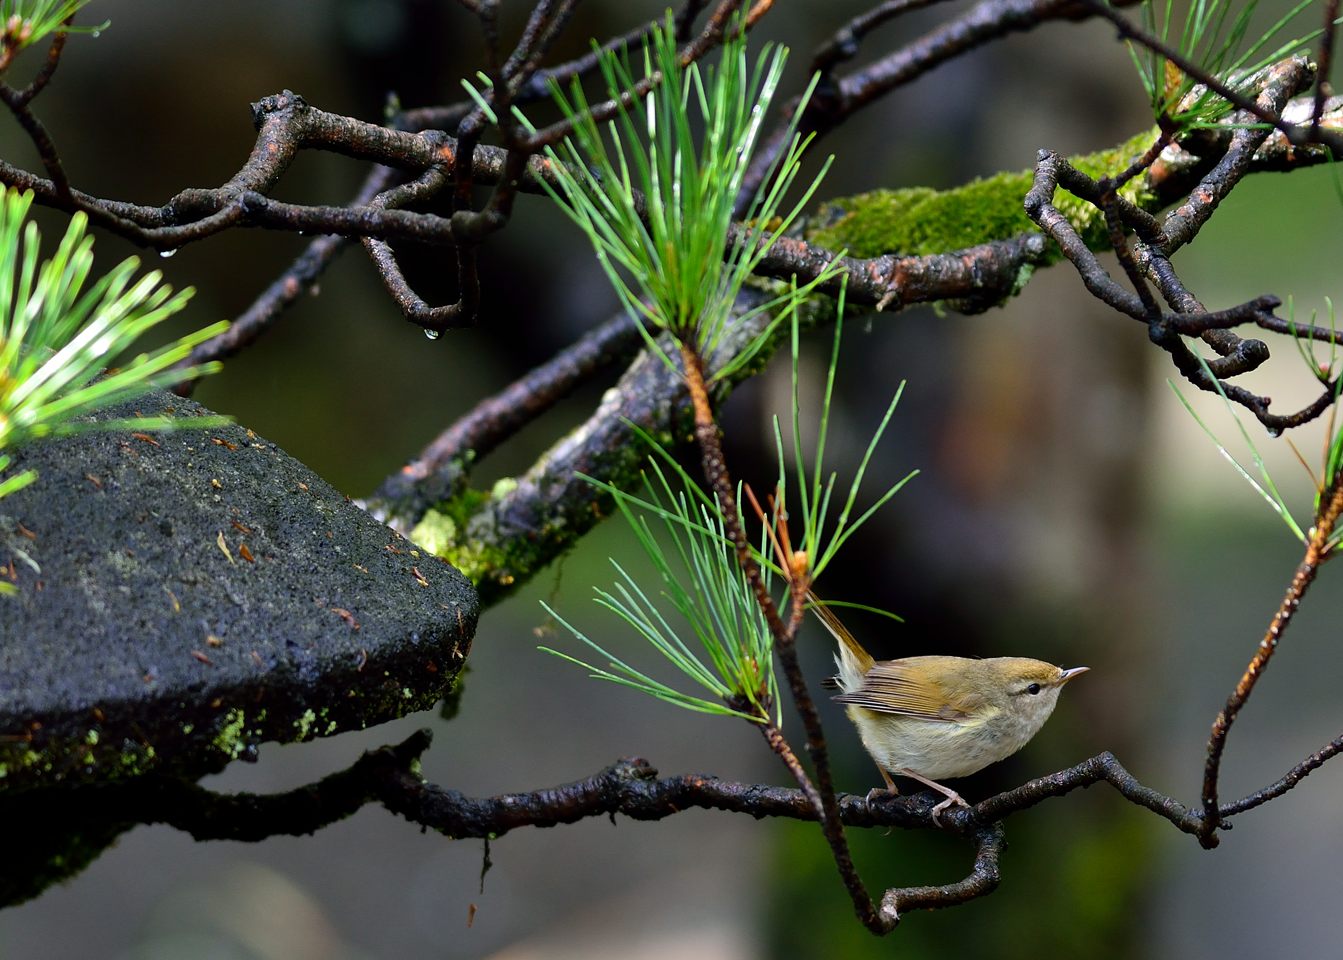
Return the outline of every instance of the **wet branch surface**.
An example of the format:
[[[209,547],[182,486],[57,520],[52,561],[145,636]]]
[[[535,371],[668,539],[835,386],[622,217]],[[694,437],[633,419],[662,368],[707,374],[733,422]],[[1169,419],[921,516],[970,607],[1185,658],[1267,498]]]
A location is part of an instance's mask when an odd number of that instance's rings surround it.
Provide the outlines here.
[[[109,820],[168,824],[201,840],[259,841],[272,836],[311,834],[373,803],[451,839],[494,839],[523,827],[550,827],[603,816],[648,821],[665,819],[688,809],[712,809],[766,819],[818,820],[817,808],[801,789],[738,782],[697,774],[662,777],[646,759],[622,759],[593,775],[551,788],[479,798],[427,782],[419,773],[418,761],[431,744],[431,732],[422,729],[401,743],[368,752],[348,768],[306,786],[276,794],[221,794],[184,781],[162,780],[100,789],[99,808]],[[989,798],[969,808],[951,808],[935,823],[930,812],[940,798],[932,792],[868,799],[847,793],[835,796],[836,816],[845,827],[943,830],[966,839],[973,847],[972,866],[963,880],[944,885],[891,889],[882,894],[878,932],[889,932],[908,911],[949,907],[992,892],[999,880],[998,861],[1007,839],[1004,822],[1010,815],[1081,788],[1106,782],[1127,800],[1154,813],[1186,834],[1201,835],[1206,823],[1201,812],[1140,783],[1108,752]],[[1221,821],[1284,793],[1341,748],[1342,737],[1273,785],[1240,801],[1220,806]]]

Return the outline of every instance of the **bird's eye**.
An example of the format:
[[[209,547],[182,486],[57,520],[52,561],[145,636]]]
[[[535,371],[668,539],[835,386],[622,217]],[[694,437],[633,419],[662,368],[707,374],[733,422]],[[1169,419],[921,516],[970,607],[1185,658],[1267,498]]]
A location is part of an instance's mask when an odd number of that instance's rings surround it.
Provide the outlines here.
[[[1026,688],[1026,692],[1032,695],[1038,695],[1041,690],[1041,685],[1038,683],[1032,683]]]

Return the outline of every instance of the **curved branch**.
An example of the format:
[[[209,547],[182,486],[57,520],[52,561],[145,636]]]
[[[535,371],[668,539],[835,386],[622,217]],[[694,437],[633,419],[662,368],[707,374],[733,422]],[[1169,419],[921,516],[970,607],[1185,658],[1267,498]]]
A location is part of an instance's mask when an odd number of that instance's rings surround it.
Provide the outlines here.
[[[185,189],[160,208],[109,201],[73,190],[67,204],[56,185],[0,161],[0,182],[34,191],[39,203],[85,210],[93,221],[137,244],[169,251],[238,226],[383,240],[404,239],[465,249],[479,242],[479,216],[443,216],[398,209],[372,201],[347,207],[317,206],[280,202],[267,196],[301,149],[320,149],[420,174],[454,164],[460,142],[440,132],[409,133],[318,110],[289,90],[252,105],[260,134],[247,161],[235,176],[217,189]],[[961,298],[971,311],[1001,300],[1012,291],[1024,267],[1041,263],[1045,249],[1039,236],[1026,234],[960,251],[926,257],[887,255],[868,259],[842,258],[850,277],[848,295],[852,302],[883,307]],[[518,153],[481,145],[472,152],[472,181],[489,186],[516,177],[519,191],[542,194],[541,179],[552,180],[548,162],[534,156],[515,171]],[[834,253],[796,238],[780,237],[760,263],[759,275],[807,283],[835,258]],[[387,248],[371,244],[375,259],[405,308],[430,329],[441,329],[445,322],[413,294],[378,255]]]
[[[1219,807],[1219,814],[1224,819],[1253,809],[1270,801],[1294,788],[1312,772],[1343,751],[1343,736],[1340,736],[1296,765],[1277,781],[1261,789],[1234,803],[1224,804]]]
[[[889,889],[883,896],[880,914],[885,933],[897,925],[903,912],[949,908],[992,893],[1000,882],[999,860],[1006,843],[1005,832],[1001,824],[995,823],[974,831],[976,850],[971,873],[963,880],[945,885]]]
[[[1269,133],[1266,129],[1249,127],[1231,133],[1224,153],[1200,178],[1184,201],[1160,221],[1114,194],[1112,181],[1095,182],[1059,155],[1042,149],[1025,203],[1026,214],[1050,235],[1093,295],[1118,311],[1147,325],[1150,339],[1168,353],[1179,374],[1201,390],[1218,393],[1250,410],[1265,427],[1276,434],[1316,418],[1333,403],[1335,396],[1330,388],[1306,408],[1284,416],[1270,411],[1270,399],[1227,381],[1258,367],[1270,356],[1267,345],[1258,340],[1243,340],[1228,328],[1249,322],[1274,331],[1292,327],[1270,313],[1278,304],[1276,298],[1262,297],[1226,311],[1211,312],[1182,284],[1169,259],[1173,252],[1196,236],[1225,196],[1249,172]],[[1137,293],[1125,289],[1109,275],[1076,227],[1053,201],[1059,187],[1104,211],[1112,247]],[[1262,110],[1280,111],[1312,79],[1312,68],[1305,58],[1296,55],[1266,68],[1252,79],[1259,89],[1256,102]],[[1181,338],[1195,332],[1220,355],[1212,360],[1202,361]],[[1146,283],[1152,279],[1175,314],[1163,314]],[[1311,326],[1302,334],[1313,339],[1337,340],[1336,334]],[[1138,238],[1129,250],[1123,227],[1133,229]],[[1156,158],[1150,150],[1145,159]]]
[[[764,818],[816,821],[817,808],[800,789],[736,782],[699,774],[662,777],[648,761],[635,758],[621,760],[591,776],[550,788],[477,798],[427,782],[419,773],[419,758],[431,746],[431,731],[421,729],[399,744],[367,752],[348,768],[303,787],[276,794],[219,794],[191,782],[162,777],[94,787],[100,823],[166,823],[201,840],[260,841],[272,836],[309,834],[330,825],[372,803],[452,839],[493,839],[520,828],[553,826],[617,814],[641,821],[662,820],[689,809],[712,809]],[[1108,782],[1123,798],[1164,818],[1186,833],[1199,835],[1206,824],[1200,813],[1140,783],[1108,752],[1002,793],[969,808],[953,808],[934,821],[931,814],[940,797],[928,791],[910,796],[883,795],[872,800],[843,793],[836,797],[837,818],[848,827],[863,828],[938,829],[969,839],[976,846],[972,868],[963,880],[944,885],[886,890],[875,931],[886,934],[909,910],[951,907],[993,891],[999,880],[999,859],[1006,842],[1002,822],[1014,813],[1095,783]],[[1343,749],[1342,736],[1265,789],[1219,809],[1220,818],[1233,816],[1278,797]]]
[[[423,729],[400,744],[365,753],[353,766],[307,786],[275,795],[219,794],[192,783],[171,780],[107,790],[100,800],[101,812],[111,819],[172,825],[199,840],[227,839],[254,842],[271,836],[308,834],[344,818],[369,803],[379,803],[388,810],[451,839],[493,839],[523,827],[548,827],[617,814],[641,821],[661,820],[689,809],[710,809],[745,814],[757,819],[780,818],[813,821],[819,817],[816,807],[800,789],[734,782],[696,773],[662,778],[651,764],[639,758],[623,759],[591,776],[542,790],[476,798],[426,782],[418,772],[418,758],[430,745],[431,733]],[[875,933],[890,933],[907,911],[952,907],[992,892],[999,882],[999,858],[1007,839],[1002,824],[977,816],[984,806],[943,816],[941,827],[970,838],[976,847],[971,871],[963,880],[938,886],[887,889],[870,926]],[[938,798],[928,792],[909,797],[885,797],[873,803],[852,794],[836,797],[836,817],[847,826],[916,829],[938,829],[931,812]],[[1037,791],[1033,800],[1002,805],[1001,811],[1025,808],[1051,794]],[[1086,777],[1086,764],[1046,779]]]
[[[1147,809],[1169,821],[1184,833],[1197,834],[1203,829],[1203,817],[1172,798],[1140,783],[1109,751],[1067,769],[1035,780],[981,802],[966,812],[956,810],[948,811],[943,817],[968,817],[977,822],[988,823],[999,821],[1011,813],[1034,806],[1046,799],[1063,796],[1079,788],[1084,788],[1103,781],[1111,785],[1130,802]]]
[[[1205,846],[1213,845],[1221,814],[1218,804],[1218,783],[1221,760],[1231,727],[1275,653],[1282,636],[1290,624],[1299,605],[1315,579],[1320,565],[1332,556],[1329,544],[1343,511],[1343,474],[1332,479],[1332,487],[1321,496],[1321,508],[1311,529],[1305,555],[1294,574],[1286,593],[1246,669],[1214,722],[1209,736],[1203,786],[1203,823],[1199,835]],[[1306,770],[1281,792],[1289,788],[1307,774]]]
[[[179,366],[189,367],[227,358],[237,354],[257,340],[277,321],[284,310],[313,289],[321,275],[348,242],[348,238],[326,234],[311,241],[303,253],[240,314],[223,333],[196,346]],[[356,196],[355,204],[365,203],[389,186],[396,172],[386,167],[376,167],[368,176]],[[200,381],[192,379],[181,382],[173,391],[188,397]]]
[[[1086,15],[1073,0],[983,0],[962,14],[942,24],[924,36],[847,77],[835,80],[823,71],[822,82],[803,113],[797,128],[800,136],[814,135],[813,143],[845,122],[852,114],[946,62],[990,42],[1013,33],[1027,31],[1047,21],[1057,19],[1078,19]],[[889,16],[874,12],[851,22],[817,55],[821,65],[833,68],[835,63],[856,55],[856,42],[871,28]],[[776,158],[790,140],[787,120],[777,125],[756,156],[745,179],[744,196],[751,197],[768,175]],[[879,10],[895,15],[901,7],[923,5],[911,2],[904,4],[883,4]],[[782,107],[782,116],[790,119],[799,107],[796,99]],[[1135,0],[1122,0],[1116,5],[1127,5]]]

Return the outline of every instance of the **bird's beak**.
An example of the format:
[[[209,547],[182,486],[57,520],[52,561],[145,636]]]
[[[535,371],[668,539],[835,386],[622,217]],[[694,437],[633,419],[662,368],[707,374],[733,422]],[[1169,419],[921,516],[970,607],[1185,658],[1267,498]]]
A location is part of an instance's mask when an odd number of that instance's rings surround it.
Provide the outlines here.
[[[1090,667],[1077,667],[1064,670],[1058,684],[1061,686],[1073,678],[1088,671]]]

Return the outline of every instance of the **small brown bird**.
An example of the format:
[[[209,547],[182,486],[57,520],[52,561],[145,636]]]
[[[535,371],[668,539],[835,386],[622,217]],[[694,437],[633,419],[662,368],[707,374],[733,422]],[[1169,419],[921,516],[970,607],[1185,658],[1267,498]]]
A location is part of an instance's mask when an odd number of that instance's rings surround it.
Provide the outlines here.
[[[829,608],[818,600],[812,608],[839,644],[835,659],[840,673],[831,682],[842,691],[832,699],[847,705],[847,712],[891,793],[898,793],[890,774],[908,776],[938,791],[947,797],[933,808],[933,818],[953,803],[968,806],[959,794],[936,781],[967,776],[1018,751],[1036,734],[1052,713],[1063,685],[1089,668],[1077,667],[1066,670],[1045,662],[1023,658],[976,659],[950,656],[920,656],[878,662],[860,645]]]

